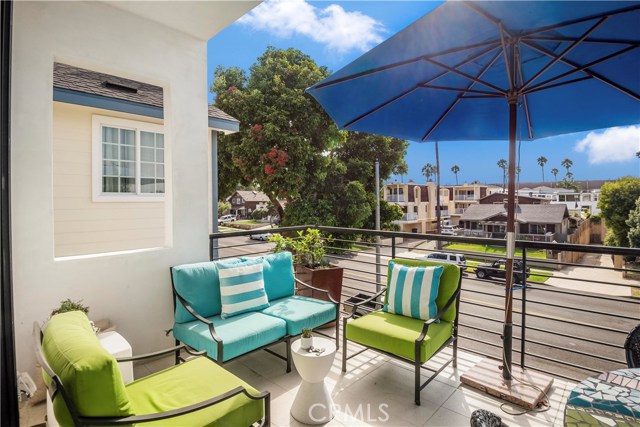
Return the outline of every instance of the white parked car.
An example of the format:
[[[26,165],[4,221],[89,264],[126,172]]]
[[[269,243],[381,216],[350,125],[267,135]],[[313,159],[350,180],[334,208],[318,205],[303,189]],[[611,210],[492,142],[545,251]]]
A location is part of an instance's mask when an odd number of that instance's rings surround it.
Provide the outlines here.
[[[441,234],[444,235],[455,235],[459,234],[460,230],[459,226],[453,225],[446,225],[441,228]]]
[[[467,268],[466,260],[465,256],[461,254],[450,253],[438,252],[434,252],[419,258],[420,259],[454,264],[459,266],[463,270]]]
[[[263,233],[259,234],[253,234],[248,237],[253,240],[268,241],[268,240],[272,235],[272,233]]]
[[[219,218],[218,220],[218,224],[220,225],[225,223],[232,222],[236,220],[236,215],[232,215],[228,214],[229,215],[224,215]]]

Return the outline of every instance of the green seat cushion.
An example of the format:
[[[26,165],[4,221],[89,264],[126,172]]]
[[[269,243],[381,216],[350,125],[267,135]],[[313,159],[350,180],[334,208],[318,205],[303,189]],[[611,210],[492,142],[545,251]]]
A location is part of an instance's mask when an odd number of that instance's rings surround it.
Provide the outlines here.
[[[270,306],[262,310],[262,313],[282,319],[286,322],[287,333],[292,336],[300,334],[303,328],[314,328],[323,325],[336,319],[336,307],[333,303],[313,298],[295,295],[270,302]]]
[[[240,385],[253,395],[259,394],[257,390],[205,357],[199,357],[135,381],[126,386],[135,415],[143,415],[176,409],[201,402],[222,394]],[[242,394],[202,410],[181,416],[138,425],[177,426],[248,426],[264,417],[263,400],[252,400]]]
[[[415,341],[421,333],[424,321],[391,313],[385,312],[379,310],[365,315],[347,323],[346,332],[346,339],[396,355],[415,360]],[[452,322],[442,321],[430,326],[421,347],[420,363],[423,363],[432,357],[441,346],[452,336],[453,326]]]
[[[207,318],[214,323],[216,332],[223,342],[223,362],[261,347],[279,339],[285,336],[287,326],[284,320],[258,312],[249,312],[223,319],[218,315]],[[212,359],[217,360],[217,344],[213,339],[206,324],[199,321],[184,323],[175,323],[173,330],[174,338],[200,351],[206,351]]]
[[[55,315],[49,320],[44,331],[42,346],[44,355],[49,365],[61,380],[63,385],[79,414],[88,417],[111,416],[125,416],[133,414],[132,409],[122,379],[120,370],[114,357],[102,347],[85,314],[79,310]],[[58,393],[53,402],[55,415],[61,425],[72,425],[71,417],[60,393]]]

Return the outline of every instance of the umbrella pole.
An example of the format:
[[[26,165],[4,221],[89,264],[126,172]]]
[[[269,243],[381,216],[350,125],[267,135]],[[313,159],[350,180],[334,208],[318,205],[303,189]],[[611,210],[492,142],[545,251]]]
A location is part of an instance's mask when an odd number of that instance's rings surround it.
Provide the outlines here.
[[[511,380],[512,364],[512,338],[513,334],[512,315],[512,300],[513,270],[515,251],[515,190],[516,146],[517,100],[517,97],[511,97],[509,100],[509,147],[508,174],[509,178],[508,185],[507,210],[506,247],[506,261],[505,265],[506,273],[505,308],[505,319],[503,327],[503,358],[502,377],[506,380]]]

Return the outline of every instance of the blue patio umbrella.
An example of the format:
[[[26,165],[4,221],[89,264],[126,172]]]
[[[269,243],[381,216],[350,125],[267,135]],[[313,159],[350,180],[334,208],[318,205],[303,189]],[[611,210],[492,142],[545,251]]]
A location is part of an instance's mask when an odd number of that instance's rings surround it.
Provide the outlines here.
[[[477,140],[509,140],[509,172],[507,234],[507,281],[503,338],[504,379],[510,379],[512,333],[512,301],[513,261],[515,249],[515,145],[518,128],[522,139],[527,140],[574,132],[640,123],[640,2],[613,1],[448,1],[414,23],[335,73],[307,90],[323,107],[340,128],[420,141]]]

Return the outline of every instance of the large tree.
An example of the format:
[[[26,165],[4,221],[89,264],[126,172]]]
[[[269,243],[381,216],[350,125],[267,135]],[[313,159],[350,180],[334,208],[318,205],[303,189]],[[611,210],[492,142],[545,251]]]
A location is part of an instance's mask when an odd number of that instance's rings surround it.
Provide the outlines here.
[[[326,68],[317,66],[308,56],[295,49],[279,50],[269,47],[251,68],[249,77],[235,68],[217,68],[213,88],[216,93],[216,105],[241,121],[241,132],[221,139],[220,147],[221,195],[237,182],[253,183],[267,194],[281,218],[283,225],[316,224],[350,227],[363,227],[374,214],[376,201],[374,172],[375,160],[380,160],[380,176],[383,181],[393,174],[407,173],[407,168],[403,159],[408,145],[405,140],[353,132],[338,131],[332,121],[313,99],[303,94],[305,89],[328,75]],[[396,213],[391,208],[382,211],[383,224],[395,219]],[[286,211],[277,199],[286,199]]]
[[[304,93],[304,89],[329,75],[327,67],[319,67],[310,57],[295,49],[282,50],[269,47],[251,68],[249,78],[243,71],[236,68],[216,68],[212,90],[216,95],[215,102],[218,107],[241,121],[241,132],[221,138],[219,148],[220,193],[225,194],[239,182],[256,184],[270,199],[280,216],[284,218],[284,209],[278,199],[290,200],[299,196],[307,182],[324,179],[329,161],[324,154],[334,144],[338,143],[340,137],[336,127],[319,105]]]
[[[497,166],[502,169],[503,175],[503,192],[505,191],[506,183],[506,178],[507,174],[508,164],[507,160],[503,159],[501,159],[497,162]]]
[[[451,168],[451,170],[454,174],[455,175],[456,185],[458,185],[458,179],[457,175],[460,170],[460,167],[457,165],[453,165]]]
[[[630,213],[629,217],[626,222],[629,227],[628,238],[631,247],[640,248],[640,196],[636,201],[635,208]]]
[[[630,226],[627,224],[631,211],[635,209],[638,199],[640,199],[640,179],[632,177],[623,177],[614,182],[605,183],[601,188],[600,195],[600,199],[598,205],[601,210],[601,215],[610,231],[612,238],[612,242],[618,246],[629,247],[629,236]]]
[[[422,173],[425,177],[427,182],[429,181],[431,176],[435,176],[436,175],[438,171],[436,166],[430,163],[426,163],[423,167],[421,171]]]

